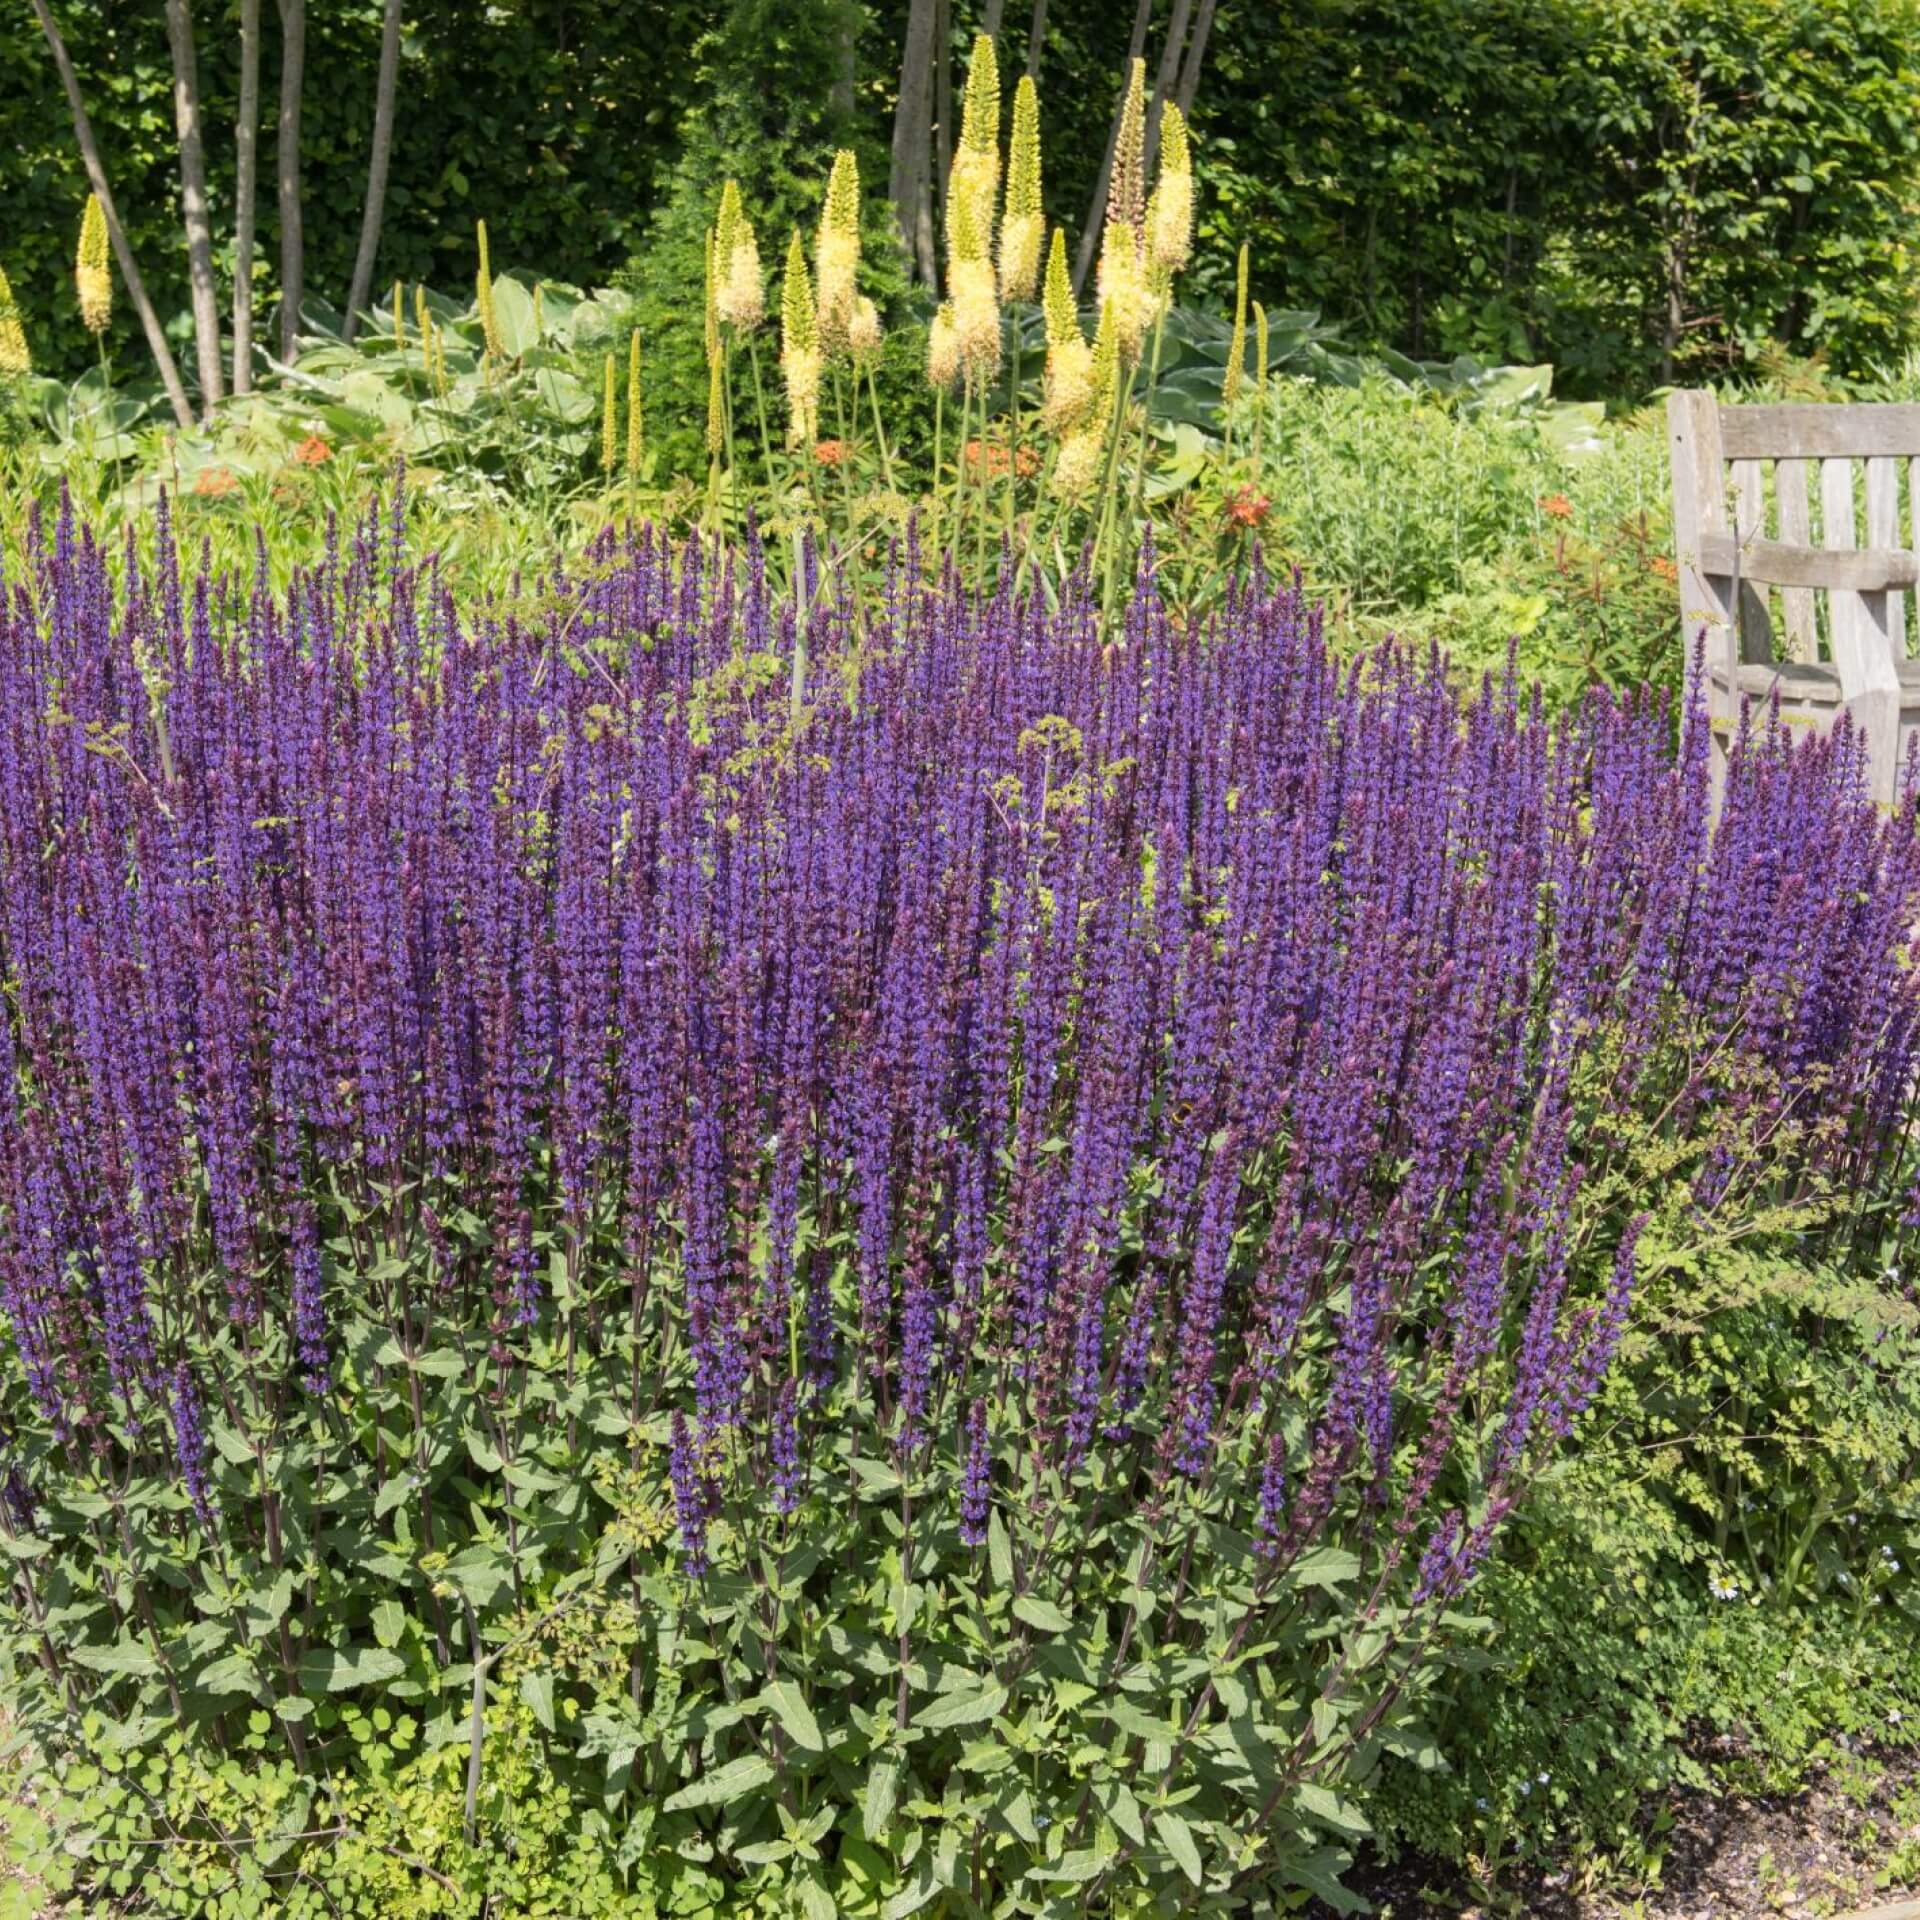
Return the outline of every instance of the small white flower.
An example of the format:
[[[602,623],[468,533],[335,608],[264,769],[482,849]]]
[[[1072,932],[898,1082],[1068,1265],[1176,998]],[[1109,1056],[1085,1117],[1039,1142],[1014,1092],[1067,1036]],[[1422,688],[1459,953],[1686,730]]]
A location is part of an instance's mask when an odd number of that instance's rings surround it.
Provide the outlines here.
[[[1484,1796],[1476,1797],[1475,1805],[1478,1810],[1485,1811],[1488,1806],[1488,1801]]]

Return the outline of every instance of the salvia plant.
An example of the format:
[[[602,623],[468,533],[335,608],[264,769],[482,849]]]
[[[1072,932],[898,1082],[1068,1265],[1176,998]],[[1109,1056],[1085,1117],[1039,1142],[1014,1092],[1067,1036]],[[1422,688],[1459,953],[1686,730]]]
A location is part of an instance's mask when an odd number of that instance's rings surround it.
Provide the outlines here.
[[[401,551],[396,504],[289,589],[183,572],[164,533],[146,571],[63,518],[10,558],[0,617],[0,1215],[7,1641],[27,1729],[51,1754],[243,1753],[306,1782],[300,1811],[268,1837],[179,1815],[115,1885],[163,1874],[177,1844],[315,1904],[352,1830],[354,1729],[397,1724],[414,1755],[379,1800],[442,1780],[460,1814],[377,1844],[418,1912],[472,1912],[519,1855],[503,1780],[569,1808],[579,1842],[640,1904],[693,1864],[756,1911],[1143,1912],[1341,1896],[1356,1781],[1387,1750],[1433,1765],[1421,1691],[1475,1634],[1467,1594],[1513,1507],[1580,1424],[1631,1314],[1649,1165],[1701,1223],[1822,1185],[1893,1181],[1914,1061],[1915,831],[1865,803],[1859,745],[1754,727],[1736,742],[1716,831],[1701,709],[1602,693],[1550,723],[1509,684],[1463,700],[1436,661],[1390,650],[1342,669],[1296,590],[1249,578],[1204,626],[1176,628],[1144,580],[1116,632],[1083,577],[1053,609],[1001,578],[977,598],[903,553],[883,591],[851,604],[804,557],[792,595],[771,597],[762,556],[611,533],[504,613],[456,601]],[[1697,1144],[1732,1101],[1757,1149],[1739,1162]]]

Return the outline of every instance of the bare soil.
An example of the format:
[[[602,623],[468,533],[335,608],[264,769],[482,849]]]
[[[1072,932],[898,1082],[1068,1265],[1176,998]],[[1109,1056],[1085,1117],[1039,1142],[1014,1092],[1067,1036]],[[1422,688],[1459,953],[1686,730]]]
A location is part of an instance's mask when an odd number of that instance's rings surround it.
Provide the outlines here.
[[[1657,1813],[1671,1820],[1657,1886],[1585,1888],[1566,1872],[1519,1874],[1491,1888],[1470,1886],[1456,1870],[1411,1860],[1349,1876],[1349,1884],[1370,1901],[1381,1920],[1483,1920],[1523,1915],[1529,1920],[1836,1920],[1920,1897],[1920,1751],[1865,1749],[1841,1756],[1802,1791],[1789,1795],[1738,1797],[1691,1793],[1673,1795]],[[1314,1908],[1315,1920],[1326,1920],[1328,1909]]]

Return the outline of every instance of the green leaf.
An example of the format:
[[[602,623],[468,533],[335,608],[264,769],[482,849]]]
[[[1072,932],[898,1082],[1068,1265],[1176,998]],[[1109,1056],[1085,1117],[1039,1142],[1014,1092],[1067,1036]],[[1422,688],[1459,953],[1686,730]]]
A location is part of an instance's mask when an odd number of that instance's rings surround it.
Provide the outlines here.
[[[1364,1816],[1349,1803],[1342,1801],[1326,1787],[1316,1783],[1305,1783],[1295,1791],[1294,1804],[1313,1819],[1348,1836],[1360,1837],[1373,1831]]]
[[[502,274],[495,277],[492,291],[497,333],[502,351],[510,358],[520,358],[538,343],[538,333],[534,324],[534,308],[531,294],[518,280],[509,275]]]
[[[403,1634],[407,1616],[404,1609],[397,1601],[390,1599],[379,1603],[371,1611],[371,1625],[377,1641],[382,1648],[396,1647]]]
[[[1154,1827],[1156,1834],[1169,1853],[1195,1886],[1202,1885],[1204,1875],[1200,1854],[1190,1827],[1183,1818],[1171,1810],[1161,1809],[1154,1813]]]
[[[810,1751],[823,1751],[826,1744],[817,1720],[800,1689],[793,1681],[782,1680],[772,1683],[761,1696],[757,1704],[777,1717],[783,1729],[796,1744]]]
[[[1057,1606],[1030,1594],[1022,1596],[1013,1603],[1012,1611],[1015,1618],[1041,1631],[1056,1633],[1067,1631],[1071,1624],[1069,1617]]]
[[[522,1675],[520,1686],[521,1696],[543,1728],[550,1733],[556,1730],[553,1674],[547,1670],[530,1670]]]
[[[798,1878],[796,1884],[799,1901],[808,1920],[836,1920],[838,1909],[828,1889],[809,1871]]]
[[[884,1835],[893,1817],[900,1782],[901,1764],[897,1757],[876,1753],[869,1767],[863,1799],[862,1830],[869,1841],[877,1841]]]
[[[134,1641],[123,1641],[111,1646],[82,1646],[71,1651],[70,1658],[76,1663],[90,1670],[112,1675],[146,1677],[156,1675],[160,1670],[158,1661],[150,1649]]]
[[[990,1569],[995,1586],[1004,1590],[1012,1585],[1014,1575],[1012,1549],[1008,1531],[998,1511],[990,1512],[988,1527],[988,1548]]]
[[[1323,1546],[1299,1558],[1288,1571],[1287,1582],[1294,1586],[1311,1586],[1334,1591],[1343,1583],[1356,1579],[1361,1569],[1359,1558],[1351,1552],[1331,1546]]]
[[[942,1694],[914,1715],[914,1725],[928,1729],[938,1729],[972,1724],[993,1718],[1007,1702],[1008,1691],[1004,1686],[989,1684],[965,1691]]]
[[[400,1678],[406,1671],[405,1662],[395,1653],[382,1649],[345,1649],[314,1647],[306,1650],[299,1661],[298,1673],[303,1692],[322,1691],[335,1692]]]
[[[669,1812],[695,1809],[717,1804],[730,1803],[751,1793],[774,1779],[774,1768],[763,1756],[753,1754],[739,1757],[702,1776],[670,1796],[663,1804],[663,1810]]]
[[[252,1660],[247,1655],[235,1653],[211,1662],[200,1671],[195,1682],[195,1690],[204,1694],[217,1695],[238,1693],[252,1695],[257,1691],[258,1676]]]

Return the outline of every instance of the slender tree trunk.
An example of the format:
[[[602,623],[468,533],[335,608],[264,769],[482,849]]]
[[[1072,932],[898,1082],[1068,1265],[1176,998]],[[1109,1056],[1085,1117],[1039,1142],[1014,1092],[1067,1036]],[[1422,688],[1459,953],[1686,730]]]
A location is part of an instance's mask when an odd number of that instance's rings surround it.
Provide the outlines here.
[[[836,58],[835,77],[830,103],[842,118],[850,118],[854,114],[857,74],[857,41],[859,18],[852,8],[845,10],[835,53]]]
[[[182,209],[187,241],[191,301],[203,418],[210,418],[224,393],[220,317],[214,267],[195,49],[190,0],[166,0],[165,10],[174,78],[174,97],[182,186]]]
[[[1026,75],[1037,82],[1040,66],[1044,52],[1046,24],[1048,11],[1048,0],[1034,0],[1027,46]]]
[[[260,36],[260,0],[241,0],[241,68],[236,140],[235,277],[234,287],[232,389],[236,397],[251,391],[252,320],[253,310],[252,266],[254,249],[258,156]]]
[[[937,0],[933,77],[934,95],[934,208],[939,228],[944,234],[946,219],[946,200],[951,176],[954,117],[951,50],[951,0]]]
[[[1140,57],[1154,0],[1137,0],[1126,63],[1101,165],[1097,175],[1076,259],[1073,281],[1076,296],[1083,291],[1097,248],[1102,229],[1109,182],[1126,90],[1134,60]]]
[[[981,31],[997,43],[1000,35],[1004,10],[1004,0],[986,0],[982,18]]]
[[[283,40],[277,144],[277,189],[281,242],[280,359],[291,365],[297,356],[299,317],[304,291],[304,255],[300,163],[300,125],[305,53],[305,0],[278,0]]]
[[[921,108],[926,129],[924,154],[915,192],[913,235],[916,263],[921,280],[938,297],[941,287],[937,212],[941,190],[937,177],[933,140],[936,87],[931,62],[920,79],[924,97]]]
[[[100,203],[121,278],[141,322],[146,341],[178,423],[184,430],[194,424],[191,409],[175,362],[121,224],[68,51],[45,0],[29,0],[51,52],[68,101],[76,138],[92,190]]]
[[[1216,0],[1201,0],[1187,54],[1180,71],[1175,97],[1183,115],[1190,116],[1196,96],[1206,49],[1216,9]]]
[[[1192,0],[1174,0],[1162,54],[1148,105],[1143,171],[1150,180],[1157,152],[1161,120],[1165,103],[1172,96],[1177,80],[1186,43]]]
[[[344,337],[351,343],[369,298],[381,230],[392,146],[394,107],[401,24],[401,0],[386,0],[368,179],[361,232],[350,288],[344,325]]]
[[[892,145],[889,189],[904,246],[912,256],[919,253],[922,202],[927,178],[930,134],[930,77],[937,0],[911,0],[905,34]]]

